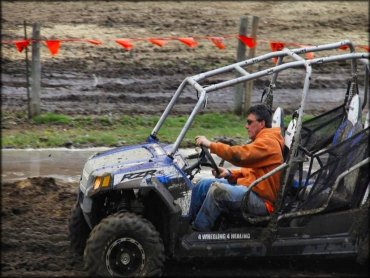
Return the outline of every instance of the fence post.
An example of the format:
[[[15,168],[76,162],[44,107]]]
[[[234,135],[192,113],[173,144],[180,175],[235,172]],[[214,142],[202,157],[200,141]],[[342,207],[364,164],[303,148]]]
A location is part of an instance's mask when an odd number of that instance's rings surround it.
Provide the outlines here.
[[[243,99],[245,92],[246,87],[245,82],[244,82],[236,85],[235,84],[234,103],[234,113],[238,115],[242,115],[243,109]],[[238,39],[237,56],[237,63],[246,59],[246,48],[244,44],[244,43],[239,40]],[[244,16],[240,17],[239,35],[247,36],[247,27],[248,23],[247,21],[247,17]],[[238,77],[242,76],[238,73],[237,74],[237,78]]]
[[[246,82],[246,87],[244,100],[243,115],[246,115],[247,110],[250,108],[251,104],[251,96],[253,92],[253,80],[251,80]],[[256,40],[258,24],[258,19],[260,19],[256,16],[249,16],[249,17],[251,24],[251,30],[250,37],[254,38]],[[252,47],[254,48],[249,48],[248,53],[248,59],[255,57],[255,51],[256,47]],[[248,68],[253,69],[254,65],[252,65]]]
[[[30,104],[30,89],[29,72],[29,68],[28,51],[28,47],[26,47],[25,50],[25,55],[26,73],[26,83],[27,89],[26,87],[27,93],[27,103],[28,119],[32,118],[31,117]],[[25,19],[24,22],[24,37],[26,41],[28,39],[27,32],[27,25]]]
[[[40,114],[40,102],[41,80],[41,73],[40,50],[40,37],[41,39],[40,30],[40,23],[33,23],[32,42],[32,51],[31,74],[31,78],[32,82],[31,87],[30,110],[30,118]]]

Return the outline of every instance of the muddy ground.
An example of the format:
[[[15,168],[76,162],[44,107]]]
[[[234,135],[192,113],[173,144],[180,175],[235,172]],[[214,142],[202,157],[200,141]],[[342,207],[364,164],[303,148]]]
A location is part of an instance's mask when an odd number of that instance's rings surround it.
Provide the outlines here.
[[[128,52],[115,43],[114,39],[123,38],[231,36],[238,34],[240,16],[259,16],[256,56],[270,51],[269,41],[284,41],[290,49],[298,46],[290,44],[316,45],[349,39],[356,45],[367,45],[368,39],[368,2],[264,2],[165,2],[95,2],[91,1],[71,2],[37,2],[29,1],[17,2],[3,1],[2,26],[2,40],[15,40],[24,37],[23,20],[28,22],[28,37],[32,32],[31,24],[38,21],[41,25],[41,36],[47,39],[100,39],[104,44],[97,46],[86,43],[62,42],[59,53],[52,57],[45,46],[41,46],[41,86],[41,111],[71,114],[160,114],[183,79],[189,76],[235,62],[238,39],[234,37],[225,39],[226,49],[220,50],[208,40],[200,39],[198,47],[190,48],[177,41],[171,41],[162,48],[144,41],[134,42],[134,48]],[[337,63],[319,67],[314,72],[311,86],[313,90],[308,99],[307,113],[315,113],[336,106],[345,92],[350,68],[348,64]],[[17,52],[14,45],[2,44],[2,111],[27,111],[27,98],[24,53]],[[298,108],[304,74],[303,70],[293,70],[279,74],[274,106],[283,106],[288,113]],[[219,90],[209,96],[206,111],[229,112],[234,110],[233,88]],[[174,113],[189,113],[196,102],[196,94],[190,90],[184,94],[179,103],[174,109]],[[260,101],[261,93],[269,78],[255,82],[252,103]],[[221,76],[216,81],[226,80],[227,76]],[[345,51],[334,51],[330,54],[339,54]],[[264,67],[274,65],[270,60]]]
[[[85,277],[82,258],[75,254],[70,249],[67,234],[67,228],[70,211],[76,200],[76,190],[77,184],[58,181],[51,178],[29,178],[18,182],[2,184],[2,204],[1,208],[2,232],[1,251],[2,249],[1,270],[1,277]],[[302,260],[291,259],[259,260],[252,259],[244,261],[236,259],[228,260],[193,260],[181,262],[169,260],[165,264],[164,276],[175,277],[202,277],[206,276],[211,277],[298,277],[368,277],[368,267],[357,265],[353,260],[335,259],[320,260],[310,258]]]
[[[223,36],[237,33],[240,15],[259,15],[258,44],[256,56],[270,51],[267,41],[272,40],[315,45],[349,39],[357,45],[366,45],[368,41],[368,2],[235,2],[147,2],[91,1],[67,2],[2,1],[2,40],[15,40],[23,37],[23,20],[28,22],[28,35],[32,34],[30,23],[38,22],[42,24],[41,34],[48,39],[80,38],[101,40],[106,43],[99,46],[77,43],[63,43],[58,55],[51,57],[45,46],[41,48],[42,73],[41,110],[72,115],[119,114],[160,114],[182,80],[187,76],[235,62],[237,39],[226,39],[226,49],[220,51],[208,41],[200,41],[199,46],[191,49],[177,42],[171,42],[162,48],[143,42],[138,42],[132,51],[126,51],[112,41],[117,38],[147,38],[155,36]],[[82,259],[70,252],[67,237],[67,220],[75,200],[76,184],[61,182],[46,178],[33,178],[14,183],[2,183],[1,226],[2,231],[1,250],[1,275],[20,277],[84,276]],[[167,262],[165,276],[184,276],[319,277],[368,277],[368,271],[348,261],[338,261],[320,262],[315,260],[303,261],[251,261],[243,262],[237,260],[229,263],[208,261],[185,263]],[[24,53],[18,53],[13,45],[2,44],[2,89],[1,98],[3,115],[27,112],[27,98]],[[349,64],[337,64],[316,69],[313,78],[312,93],[309,97],[308,112],[318,113],[337,104],[345,92],[349,71]],[[290,112],[297,108],[303,77],[303,71],[293,71],[279,75],[278,93],[274,100]],[[233,90],[229,89],[218,92],[209,97],[207,111],[228,112],[233,110]],[[187,92],[175,108],[176,113],[189,112],[196,100],[195,93]],[[259,102],[260,94],[268,79],[256,82],[252,102]]]

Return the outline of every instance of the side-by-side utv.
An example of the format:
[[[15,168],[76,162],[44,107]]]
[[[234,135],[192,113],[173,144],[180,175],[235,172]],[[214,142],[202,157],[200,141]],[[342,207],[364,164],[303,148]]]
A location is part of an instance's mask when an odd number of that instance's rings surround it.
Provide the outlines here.
[[[294,49],[285,49],[186,78],[179,87],[145,143],[137,145],[111,149],[91,156],[87,161],[82,171],[76,203],[69,220],[69,234],[72,248],[83,256],[87,272],[91,275],[106,276],[148,276],[161,275],[165,258],[220,257],[236,256],[240,258],[286,256],[341,256],[356,257],[359,262],[368,262],[368,245],[369,237],[368,222],[369,200],[369,126],[362,123],[362,115],[369,95],[369,53],[356,53],[351,42],[343,41],[337,43]],[[203,166],[218,167],[212,156],[204,147],[195,160],[180,154],[179,147],[198,112],[206,108],[207,98],[212,98],[212,92],[243,82],[267,77],[269,82],[261,101],[274,110],[274,125],[281,127],[285,140],[284,163],[250,185],[252,187],[277,172],[281,171],[281,185],[274,212],[270,215],[261,217],[248,214],[244,204],[241,210],[222,214],[211,232],[198,232],[192,230],[187,216],[194,178],[201,171]],[[351,65],[347,91],[337,93],[338,106],[308,120],[302,121],[315,68],[331,63],[338,66]],[[281,111],[285,108],[278,105],[279,95],[274,94],[280,71],[304,71],[303,87],[300,100],[287,128],[283,126]],[[169,145],[161,142],[158,135],[163,124],[185,89],[193,91],[198,96],[198,100],[174,143]],[[309,60],[305,59],[301,55],[310,52],[323,56]],[[348,53],[331,54],[340,48],[349,49]],[[260,69],[254,72],[248,72],[250,66]],[[277,59],[276,65],[271,63],[272,59]]]

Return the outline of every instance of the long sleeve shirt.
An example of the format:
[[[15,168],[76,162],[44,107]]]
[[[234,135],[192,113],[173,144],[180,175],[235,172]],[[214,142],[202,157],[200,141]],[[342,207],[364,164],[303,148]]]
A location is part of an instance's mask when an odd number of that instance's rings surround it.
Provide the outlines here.
[[[279,128],[264,128],[257,134],[255,139],[252,143],[240,146],[231,146],[221,143],[211,143],[210,148],[211,152],[216,154],[227,161],[236,166],[242,167],[239,169],[231,170],[231,174],[228,180],[231,183],[248,186],[254,181],[283,163],[283,156],[282,152],[284,145],[284,141]],[[280,172],[278,172],[257,184],[252,190],[257,193],[260,197],[273,204],[277,198],[278,192],[280,185]]]

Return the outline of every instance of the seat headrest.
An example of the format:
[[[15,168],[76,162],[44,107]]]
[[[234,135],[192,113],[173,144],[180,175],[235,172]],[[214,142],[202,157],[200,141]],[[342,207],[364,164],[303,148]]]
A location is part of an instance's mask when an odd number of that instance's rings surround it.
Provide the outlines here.
[[[347,117],[350,122],[351,122],[354,127],[358,121],[361,121],[361,103],[360,98],[358,94],[357,94],[353,96],[350,103]]]
[[[274,113],[272,119],[272,127],[278,127],[281,129],[281,133],[283,137],[284,135],[284,113],[282,108],[278,106]]]
[[[285,146],[289,149],[290,149],[293,139],[297,124],[297,119],[293,117],[289,124],[285,132],[284,141]]]
[[[361,103],[360,98],[358,94],[357,94],[352,97],[348,110],[346,117],[341,124],[334,134],[333,141],[332,140],[333,145],[340,143],[349,138],[353,135],[362,130],[362,124]]]

